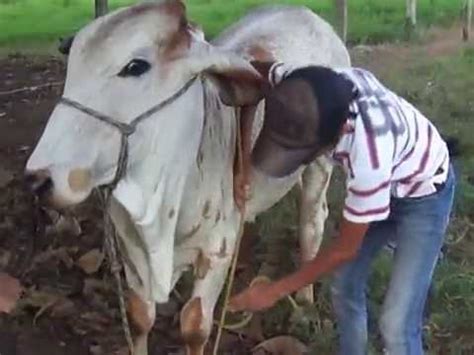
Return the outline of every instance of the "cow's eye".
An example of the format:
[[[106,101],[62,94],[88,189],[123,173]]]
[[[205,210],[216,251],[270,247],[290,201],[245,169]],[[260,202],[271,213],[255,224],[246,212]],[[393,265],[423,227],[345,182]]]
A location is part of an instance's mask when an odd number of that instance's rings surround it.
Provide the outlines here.
[[[139,59],[134,59],[128,63],[120,72],[118,75],[120,77],[138,77],[150,70],[151,66],[147,61]]]

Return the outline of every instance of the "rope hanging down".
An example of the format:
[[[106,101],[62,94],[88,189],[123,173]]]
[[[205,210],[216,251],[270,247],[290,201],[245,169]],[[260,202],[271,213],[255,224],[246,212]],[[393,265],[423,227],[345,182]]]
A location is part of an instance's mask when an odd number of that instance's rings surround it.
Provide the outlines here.
[[[110,263],[110,269],[116,283],[123,332],[131,355],[134,355],[134,348],[125,302],[125,298],[122,275],[122,271],[123,259],[119,256],[118,247],[117,234],[110,216],[108,212],[110,204],[110,200],[112,191],[108,188],[100,191],[99,193],[101,200],[104,217],[104,248]]]

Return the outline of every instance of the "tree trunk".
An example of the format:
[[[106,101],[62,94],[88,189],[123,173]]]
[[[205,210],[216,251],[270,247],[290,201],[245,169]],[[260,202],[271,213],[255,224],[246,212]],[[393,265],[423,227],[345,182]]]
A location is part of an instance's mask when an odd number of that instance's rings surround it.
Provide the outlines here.
[[[95,17],[97,18],[104,15],[108,12],[108,0],[95,0]]]
[[[348,21],[348,13],[347,0],[335,0],[336,9],[337,15],[337,21],[339,34],[345,43],[347,41]]]
[[[467,42],[470,38],[470,34],[472,26],[472,13],[473,9],[472,4],[472,0],[465,0],[463,8],[464,8],[463,25],[463,31],[462,29],[463,35],[463,40]]]
[[[413,29],[416,25],[417,18],[416,20],[417,1],[416,0],[406,0],[406,19],[407,25],[411,26]]]

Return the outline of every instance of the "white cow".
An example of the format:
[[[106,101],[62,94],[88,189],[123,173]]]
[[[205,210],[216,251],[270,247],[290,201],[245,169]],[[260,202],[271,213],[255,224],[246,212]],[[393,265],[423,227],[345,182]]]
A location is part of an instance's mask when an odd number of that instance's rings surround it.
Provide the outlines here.
[[[201,354],[211,331],[214,307],[224,283],[236,240],[240,216],[233,199],[233,169],[239,111],[223,104],[223,99],[238,104],[247,103],[258,98],[261,79],[245,59],[268,59],[339,66],[350,66],[347,50],[329,25],[309,10],[301,7],[266,7],[250,14],[227,31],[212,44],[206,42],[201,32],[187,23],[184,4],[177,0],[163,2],[145,3],[116,11],[91,23],[78,33],[71,48],[63,97],[52,113],[45,130],[26,167],[31,187],[58,207],[77,204],[85,200],[94,188],[111,182],[116,174],[121,137],[117,122],[128,124],[135,118],[189,84],[171,102],[151,113],[136,126],[136,131],[128,137],[130,151],[125,171],[114,191],[110,212],[124,246],[123,252],[131,263],[126,267],[127,281],[134,292],[131,298],[131,319],[140,330],[135,342],[137,354],[147,354],[146,339],[155,317],[155,302],[165,302],[182,272],[194,266],[197,275],[192,296],[181,312],[181,326],[188,353]],[[325,194],[331,171],[329,163],[320,160],[286,178],[272,179],[255,174],[251,178],[253,190],[245,218],[250,220],[279,201],[302,177],[300,236],[304,260],[314,256],[318,249],[327,212]],[[260,107],[257,119],[261,126],[262,112]]]

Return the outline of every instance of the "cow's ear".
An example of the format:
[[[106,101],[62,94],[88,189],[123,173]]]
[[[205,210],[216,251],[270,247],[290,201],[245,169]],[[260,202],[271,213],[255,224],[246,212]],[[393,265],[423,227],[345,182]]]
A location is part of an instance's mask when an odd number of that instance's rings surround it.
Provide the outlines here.
[[[251,61],[251,65],[258,71],[260,75],[268,80],[269,80],[270,75],[270,71],[275,62],[271,61],[267,61],[253,60],[255,61]]]
[[[254,70],[248,70],[241,68],[221,70],[212,69],[204,72],[218,88],[220,97],[223,103],[230,106],[237,106],[256,105],[264,96],[268,89],[268,82]]]
[[[271,85],[268,80],[270,70],[274,62],[268,61],[256,61],[249,62],[245,61],[237,65],[235,69],[229,68],[222,68],[219,72],[219,67],[209,70],[211,76],[214,80],[219,88],[220,95],[221,99],[225,104],[235,106],[252,105],[258,103],[270,89]],[[238,62],[243,59],[237,59]]]
[[[182,67],[184,67],[193,74],[202,74],[211,80],[218,88],[221,99],[226,105],[237,106],[253,105],[258,103],[263,97],[269,85],[265,77],[260,74],[251,64],[249,61],[243,58],[236,53],[220,49],[211,45],[206,42],[194,43],[195,47],[191,49],[190,55],[185,60]]]

